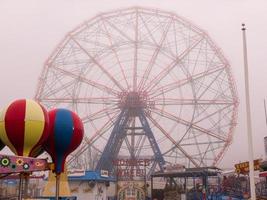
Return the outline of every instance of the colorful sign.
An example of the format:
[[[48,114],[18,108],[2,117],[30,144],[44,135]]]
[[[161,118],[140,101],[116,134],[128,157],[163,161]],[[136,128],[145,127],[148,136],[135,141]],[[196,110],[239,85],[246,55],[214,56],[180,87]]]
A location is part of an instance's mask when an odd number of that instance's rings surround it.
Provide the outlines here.
[[[39,159],[27,157],[17,156],[4,155],[0,155],[0,174],[18,173],[23,172],[29,172],[38,171],[49,170],[50,167],[46,159]]]
[[[235,164],[235,169],[236,173],[245,174],[249,173],[249,162],[243,162],[241,163]],[[261,159],[256,159],[258,160],[254,160],[254,169],[255,171],[260,170],[260,165]]]
[[[151,164],[151,160],[149,159],[117,159],[113,161],[113,165],[116,166],[117,174],[118,177],[122,177],[125,179],[129,178],[130,177],[144,177],[146,174],[146,167],[150,165]]]
[[[113,165],[116,166],[149,166],[151,162],[151,160],[149,159],[117,159],[113,161]]]
[[[106,170],[101,170],[100,172],[100,176],[103,177],[109,177],[108,171]]]

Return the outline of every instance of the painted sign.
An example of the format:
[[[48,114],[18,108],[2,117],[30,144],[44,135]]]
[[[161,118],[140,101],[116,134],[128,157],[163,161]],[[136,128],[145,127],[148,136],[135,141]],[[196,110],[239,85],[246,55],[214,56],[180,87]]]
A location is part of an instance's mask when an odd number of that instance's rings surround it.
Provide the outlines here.
[[[113,165],[116,166],[149,166],[151,162],[151,160],[149,159],[117,159],[113,161]]]
[[[235,164],[235,169],[236,173],[245,174],[249,173],[249,162],[243,162],[241,163]],[[256,159],[258,160],[254,160],[254,169],[255,171],[260,170],[260,165],[261,159]]]
[[[45,170],[49,170],[50,168],[49,164],[46,159],[41,159],[26,157],[17,156],[5,155],[0,155],[0,174],[16,173],[25,172],[41,171]]]
[[[133,177],[144,177],[146,174],[146,167],[150,165],[151,164],[151,160],[149,159],[117,159],[113,161],[113,165],[116,166],[117,176],[120,177],[126,178]]]
[[[106,170],[101,170],[100,172],[100,176],[103,177],[109,177],[108,171]]]

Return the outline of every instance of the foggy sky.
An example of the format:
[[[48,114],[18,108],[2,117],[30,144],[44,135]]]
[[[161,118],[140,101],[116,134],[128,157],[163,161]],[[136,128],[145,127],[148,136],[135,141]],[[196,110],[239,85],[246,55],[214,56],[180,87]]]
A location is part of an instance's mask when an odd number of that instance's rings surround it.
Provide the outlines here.
[[[264,114],[263,99],[267,97],[267,5],[267,0],[138,0],[45,0],[41,1],[35,0],[0,0],[0,89],[1,93],[0,104],[0,109],[12,100],[20,98],[33,98],[37,86],[38,78],[40,74],[44,63],[53,50],[69,31],[73,30],[76,26],[102,12],[133,6],[150,7],[173,12],[187,19],[208,32],[209,35],[222,50],[226,58],[229,60],[234,78],[236,83],[239,100],[238,124],[235,130],[233,142],[219,166],[224,167],[232,167],[236,162],[248,160],[245,110],[245,106],[242,39],[241,23],[246,23],[247,29],[247,38],[251,101],[254,153],[255,158],[265,157],[264,150],[263,137],[267,135],[267,128]]]

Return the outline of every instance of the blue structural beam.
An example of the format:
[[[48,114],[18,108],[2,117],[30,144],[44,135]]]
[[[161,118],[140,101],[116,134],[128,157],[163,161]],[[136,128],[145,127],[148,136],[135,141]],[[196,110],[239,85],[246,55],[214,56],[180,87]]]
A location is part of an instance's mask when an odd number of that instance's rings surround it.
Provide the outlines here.
[[[117,159],[119,152],[120,149],[125,138],[127,134],[126,133],[128,127],[129,118],[131,110],[124,108],[121,112],[116,121],[108,141],[106,145],[99,161],[96,167],[96,170],[108,170],[109,172],[113,172],[114,168],[113,161]],[[161,171],[163,171],[163,167],[165,163],[165,161],[162,155],[153,133],[146,118],[145,114],[142,108],[140,108],[135,110],[136,116],[134,117],[138,117],[141,123],[145,135],[148,139],[150,143],[152,149],[154,153],[154,157],[155,161],[159,166]]]
[[[128,111],[127,109],[124,109],[120,114],[117,119],[114,126],[108,141],[106,145],[99,161],[96,167],[96,170],[107,170],[112,173],[114,167],[113,164],[113,160],[115,160],[116,159],[121,146],[124,138],[126,134],[125,133],[125,128],[129,118]]]
[[[155,160],[158,164],[160,168],[161,171],[163,171],[163,166],[164,168],[165,161],[163,157],[159,147],[153,133],[145,116],[145,114],[143,110],[141,109],[139,113],[139,118],[142,125],[144,129],[145,133],[146,137],[147,136],[151,146],[154,153]]]

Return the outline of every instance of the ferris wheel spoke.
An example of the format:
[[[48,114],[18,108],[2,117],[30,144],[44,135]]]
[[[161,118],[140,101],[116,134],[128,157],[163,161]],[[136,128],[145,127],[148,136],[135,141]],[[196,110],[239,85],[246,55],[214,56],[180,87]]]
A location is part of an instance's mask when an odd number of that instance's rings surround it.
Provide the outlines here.
[[[175,141],[175,139],[170,136],[170,134],[165,131],[163,127],[161,127],[159,123],[151,116],[147,116],[154,125],[169,139],[173,144],[174,145],[190,160],[195,166],[196,167],[198,167],[199,166],[185,150]]]
[[[200,162],[204,164],[204,161],[213,160],[215,160],[213,158],[209,158],[207,155],[208,153],[212,153],[214,155],[216,154],[214,152],[218,149],[222,147],[214,148],[212,147],[208,149],[208,146],[206,150],[206,151],[199,156],[202,156],[202,161]],[[212,143],[210,143],[210,146],[212,146]]]
[[[169,74],[179,62],[191,52],[191,50],[195,48],[204,38],[203,36],[199,38],[192,44],[192,45],[179,55],[167,66],[154,78],[150,81],[150,85],[149,83],[145,88],[145,90],[150,91],[148,90],[153,90],[153,88],[155,88],[163,78]]]
[[[209,143],[206,148],[205,152],[203,153],[201,153],[203,154],[198,156],[201,156],[200,166],[201,165],[203,164],[206,165],[204,162],[204,160],[208,151],[208,150],[210,147],[210,143]]]
[[[201,99],[201,98],[209,89],[210,87],[211,89],[211,86],[217,79],[222,73],[224,71],[220,71],[211,82],[210,82],[208,86],[206,86],[205,90],[196,98],[200,99]]]
[[[187,127],[190,128],[192,128],[206,134],[223,141],[226,142],[227,140],[227,138],[225,138],[213,132],[202,127],[196,125],[195,123],[184,120],[166,111],[158,109],[155,107],[151,112],[158,114],[160,116],[166,117],[167,118],[178,123],[182,124]]]
[[[209,141],[205,142],[194,142],[184,143],[186,142],[180,143],[180,146],[187,146],[202,145],[206,145],[210,143]],[[212,143],[217,144],[222,144],[225,142],[221,141],[215,141]]]
[[[136,91],[137,83],[137,64],[138,60],[137,62],[138,56],[138,22],[139,24],[138,15],[138,9],[136,9],[135,16],[135,34],[134,51],[134,58],[133,75],[133,91]]]
[[[44,96],[50,96],[55,95],[57,92],[64,91],[66,92],[64,93],[68,95],[66,96],[71,96],[72,92],[70,90],[69,92],[69,87],[71,87],[77,80],[74,79],[66,83],[63,83],[62,80],[64,77],[62,75],[56,74],[54,70],[52,70],[51,73],[53,74],[54,78],[54,79],[50,85],[47,85],[48,93],[44,94]],[[57,84],[57,87],[54,89],[52,89],[55,84]]]
[[[147,77],[149,77],[151,71],[153,66],[154,65],[160,51],[165,40],[172,23],[173,23],[173,18],[171,18],[168,23],[165,29],[162,34],[159,44],[156,44],[157,48],[154,50],[153,55],[152,55],[148,65],[145,67],[145,71],[142,77],[138,87],[140,91],[141,89],[141,92],[143,87],[146,83],[147,79]],[[147,27],[147,29],[151,35],[152,35],[149,29]]]
[[[53,88],[54,83],[50,84],[51,85],[46,85],[46,90],[41,93],[34,98],[38,100],[42,98],[43,99],[42,97],[48,97],[54,95],[60,91],[64,90],[64,89],[69,87],[73,85],[73,84],[76,80],[74,79],[70,81],[67,83],[63,84],[62,83],[60,87]],[[43,96],[40,96],[41,95]]]
[[[88,121],[93,121],[97,119],[99,119],[106,116],[108,114],[118,113],[119,111],[120,110],[116,109],[116,107],[109,106],[109,107],[104,108],[96,112],[82,118],[83,123],[86,123]]]
[[[102,19],[106,22],[107,22],[107,23],[111,28],[117,32],[126,39],[126,40],[131,42],[134,43],[134,40],[124,32],[118,28],[105,17],[103,15]]]
[[[110,45],[110,47],[115,57],[120,68],[121,72],[123,76],[123,78],[126,84],[128,89],[130,88],[128,87],[130,87],[128,82],[124,71],[123,68],[122,64],[116,51],[114,47],[113,47],[114,45],[112,41],[112,38],[110,32],[108,30],[104,20],[103,19],[102,23],[104,27],[106,33],[108,37]]]
[[[223,100],[217,99],[198,99],[200,100],[194,99],[185,99],[167,98],[156,98],[152,100],[155,102],[155,105],[231,105],[234,103],[232,102],[227,100],[221,99]]]
[[[106,49],[110,49],[111,48],[110,45],[108,45],[104,43],[102,43],[98,41],[94,41],[90,40],[87,38],[79,38],[79,40],[84,42],[88,44],[94,45],[98,47],[100,47]]]
[[[149,36],[153,41],[156,46],[157,44],[157,43],[153,35],[152,36],[152,31],[153,31],[155,30],[151,30],[148,28],[147,21],[146,23],[142,16],[141,14],[140,16],[139,16],[141,20],[144,25],[144,26],[147,31]],[[159,27],[160,26],[156,27],[158,30]],[[150,19],[153,17],[148,18]]]
[[[87,144],[93,144],[108,131],[109,131],[112,126],[114,126],[114,121],[112,120],[116,119],[119,113],[117,112],[118,113],[114,113],[111,117],[110,116],[108,121],[107,119],[107,122],[98,130],[94,133],[92,137],[90,137],[90,138],[87,142]]]
[[[212,123],[212,127],[209,128],[211,129],[216,128],[219,124],[220,126],[219,126],[221,129],[224,128],[222,125],[220,125],[221,121],[225,120],[226,117],[227,119],[227,115],[232,111],[230,110],[229,110],[222,116],[221,116],[219,120],[216,121],[218,122],[212,122],[214,121],[210,119],[212,118],[208,118],[211,123]],[[226,120],[229,121],[230,121],[229,124],[224,125],[227,127],[231,125],[232,124],[231,120]],[[222,130],[221,132],[223,132]]]
[[[229,104],[219,109],[218,109],[215,111],[206,115],[203,117],[199,119],[194,121],[196,124],[202,121],[215,115],[221,112],[226,109],[229,109],[229,107],[234,106],[234,103],[230,104]],[[204,109],[203,110],[201,113],[199,113],[199,116],[202,115],[203,111],[204,113],[204,110],[207,110],[209,106],[205,106],[207,107]]]
[[[89,104],[87,103],[93,104],[110,105],[116,105],[118,104],[118,100],[114,99],[112,99],[109,97],[87,97],[85,98],[75,97],[73,98],[42,98],[43,103],[44,102],[48,102],[53,103],[53,102],[70,103],[74,103]]]
[[[190,76],[190,77],[177,81],[171,83],[161,87],[157,88],[153,89],[155,90],[150,90],[149,93],[151,96],[151,98],[154,98],[163,94],[171,91],[190,83],[195,81],[199,79],[212,74],[220,71],[226,69],[222,66],[219,66],[213,69],[207,70],[203,72],[196,74]]]
[[[111,94],[115,96],[118,96],[120,92],[111,88],[106,85],[103,85],[97,82],[87,79],[86,77],[80,76],[66,70],[62,69],[58,67],[53,66],[53,69],[57,69],[56,70],[61,72],[66,75],[78,80],[81,82],[85,83],[100,90],[105,92],[106,93]]]
[[[101,65],[89,52],[85,49],[84,48],[74,37],[75,36],[70,36],[72,40],[91,60],[95,65],[99,67],[104,74],[117,86],[121,91],[124,91],[124,89],[122,85],[105,69],[104,66]]]

